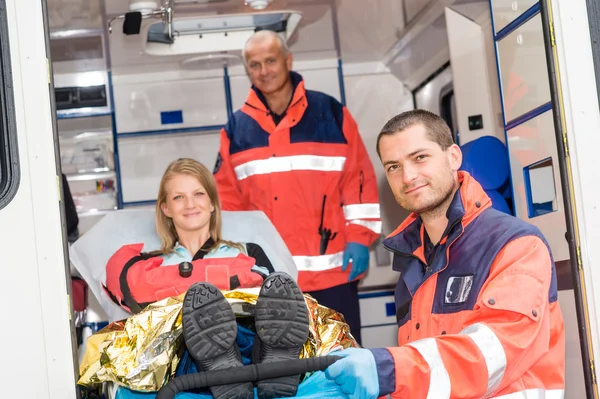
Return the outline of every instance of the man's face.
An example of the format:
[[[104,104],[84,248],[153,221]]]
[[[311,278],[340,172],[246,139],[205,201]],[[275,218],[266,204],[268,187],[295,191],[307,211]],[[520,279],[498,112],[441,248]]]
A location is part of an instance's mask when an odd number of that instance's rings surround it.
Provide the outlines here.
[[[432,211],[444,203],[453,193],[454,189],[457,185],[457,173],[462,161],[462,155],[458,146],[454,144],[445,151],[435,142],[428,137],[424,126],[420,124],[409,127],[405,131],[390,135],[383,136],[380,141],[380,152],[386,175],[389,184],[399,205],[408,211],[420,213]]]
[[[246,70],[251,81],[263,94],[267,95],[281,90],[288,80],[292,65],[292,55],[288,54],[287,56],[282,53],[277,40],[273,39],[251,44],[246,50]]]

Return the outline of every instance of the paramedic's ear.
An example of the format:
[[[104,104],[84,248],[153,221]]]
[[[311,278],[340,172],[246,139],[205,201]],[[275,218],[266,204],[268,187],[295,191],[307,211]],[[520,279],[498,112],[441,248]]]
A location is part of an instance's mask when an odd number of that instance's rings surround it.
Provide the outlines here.
[[[168,217],[171,218],[171,216],[170,214],[167,206],[166,203],[163,202],[161,205],[161,209],[164,214]]]
[[[451,169],[456,172],[460,169],[462,162],[462,152],[459,146],[455,144],[454,144],[447,148],[446,153]]]
[[[293,56],[291,52],[288,52],[287,56],[286,57],[286,66],[289,71],[293,70],[292,69],[293,60]]]

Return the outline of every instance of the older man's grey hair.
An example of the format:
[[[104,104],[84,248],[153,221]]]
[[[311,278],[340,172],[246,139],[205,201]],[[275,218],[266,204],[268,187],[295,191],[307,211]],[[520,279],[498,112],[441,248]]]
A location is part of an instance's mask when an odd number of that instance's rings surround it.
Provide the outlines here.
[[[285,39],[281,35],[274,31],[270,30],[260,30],[252,35],[246,42],[244,47],[243,54],[243,58],[245,65],[247,60],[246,54],[248,49],[251,45],[263,43],[274,39],[278,42],[279,48],[283,55],[286,56],[290,53],[289,48]]]

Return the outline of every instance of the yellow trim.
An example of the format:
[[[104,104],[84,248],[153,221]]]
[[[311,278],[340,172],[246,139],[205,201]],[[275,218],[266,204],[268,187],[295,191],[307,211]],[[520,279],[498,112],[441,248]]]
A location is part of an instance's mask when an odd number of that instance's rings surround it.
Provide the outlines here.
[[[566,151],[565,162],[567,169],[568,185],[571,201],[571,207],[573,211],[574,239],[576,247],[577,265],[577,271],[581,286],[584,311],[585,328],[587,336],[587,345],[591,364],[587,366],[595,373],[594,366],[594,358],[593,343],[591,335],[591,327],[589,317],[589,311],[587,293],[584,271],[582,265],[580,246],[580,236],[577,213],[577,207],[575,201],[575,194],[571,162],[570,151]],[[554,29],[554,21],[551,0],[546,0],[551,36],[551,43],[556,80],[557,90],[559,101],[560,122],[561,124],[564,146],[568,149],[567,135],[567,130],[564,107],[564,102],[559,64]],[[594,378],[593,384],[594,398],[598,399],[598,387]]]

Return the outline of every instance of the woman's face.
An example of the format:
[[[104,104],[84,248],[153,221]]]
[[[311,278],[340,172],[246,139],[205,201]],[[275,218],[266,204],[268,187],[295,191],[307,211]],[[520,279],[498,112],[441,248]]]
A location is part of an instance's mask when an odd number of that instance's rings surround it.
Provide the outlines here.
[[[166,216],[172,219],[177,231],[183,231],[192,232],[204,230],[209,230],[211,214],[215,209],[205,189],[197,178],[184,174],[177,174],[165,184],[166,195],[166,202],[161,205],[161,209]]]

